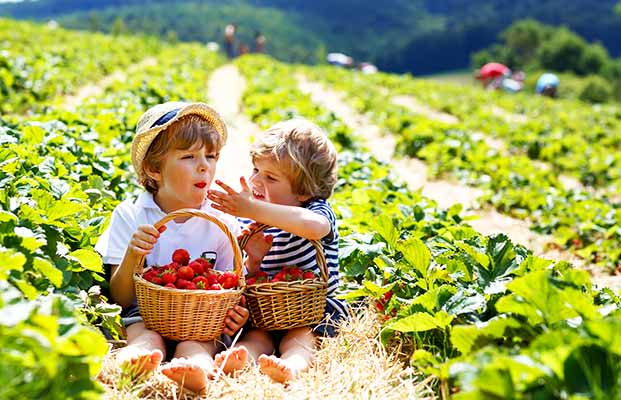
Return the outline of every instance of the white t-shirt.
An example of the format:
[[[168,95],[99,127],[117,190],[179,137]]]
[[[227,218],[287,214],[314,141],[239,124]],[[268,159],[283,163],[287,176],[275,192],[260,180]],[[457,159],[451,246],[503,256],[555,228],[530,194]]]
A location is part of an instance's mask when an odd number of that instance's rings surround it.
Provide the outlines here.
[[[233,252],[229,240],[219,227],[204,218],[193,217],[182,223],[171,221],[166,224],[167,228],[161,235],[150,254],[146,258],[146,266],[167,264],[171,262],[174,250],[181,248],[185,249],[189,252],[191,259],[195,259],[208,250],[216,253],[216,269],[223,271],[233,269]],[[135,200],[125,200],[114,209],[109,226],[99,239],[94,249],[102,255],[103,264],[120,265],[131,238],[139,225],[146,224],[153,224],[162,219],[166,215],[155,202],[151,193],[144,192]],[[211,207],[211,202],[207,198],[200,209],[224,222],[235,238],[240,232],[240,228],[236,218]]]

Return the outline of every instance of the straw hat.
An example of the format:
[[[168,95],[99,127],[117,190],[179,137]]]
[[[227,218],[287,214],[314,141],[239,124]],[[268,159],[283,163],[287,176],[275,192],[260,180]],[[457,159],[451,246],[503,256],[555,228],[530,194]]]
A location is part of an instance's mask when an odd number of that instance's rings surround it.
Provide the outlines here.
[[[214,128],[222,137],[224,144],[227,138],[227,130],[224,121],[216,111],[204,103],[169,102],[156,105],[148,109],[141,117],[136,126],[136,134],[133,140],[131,150],[132,163],[137,174],[141,181],[143,177],[142,163],[149,147],[158,134],[164,130],[184,116],[193,114],[202,117],[211,124]]]

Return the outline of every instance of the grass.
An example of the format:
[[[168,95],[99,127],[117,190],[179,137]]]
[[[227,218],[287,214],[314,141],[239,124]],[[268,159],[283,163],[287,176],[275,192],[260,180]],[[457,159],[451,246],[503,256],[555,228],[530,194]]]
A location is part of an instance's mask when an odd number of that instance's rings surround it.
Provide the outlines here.
[[[426,378],[399,360],[408,359],[395,348],[389,353],[381,344],[378,338],[381,324],[376,313],[369,306],[357,311],[353,319],[344,325],[337,337],[323,339],[318,351],[315,365],[298,379],[285,386],[274,382],[259,372],[255,366],[249,366],[236,377],[221,376],[211,381],[206,394],[202,396],[186,391],[180,390],[158,370],[147,379],[141,382],[134,382],[124,377],[123,373],[115,366],[115,352],[110,353],[104,362],[104,367],[99,377],[105,388],[105,399],[227,399],[235,398],[252,399],[308,399],[312,398],[331,399],[434,399],[431,378]]]

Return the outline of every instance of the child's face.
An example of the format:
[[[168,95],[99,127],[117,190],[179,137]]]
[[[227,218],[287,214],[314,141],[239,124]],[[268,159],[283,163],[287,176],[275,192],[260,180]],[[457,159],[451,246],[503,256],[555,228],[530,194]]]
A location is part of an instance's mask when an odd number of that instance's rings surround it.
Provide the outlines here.
[[[203,146],[197,144],[185,150],[175,149],[171,150],[165,155],[160,172],[149,173],[158,182],[158,190],[155,196],[156,203],[167,213],[181,208],[200,208],[206,196],[208,190],[214,178],[216,170],[216,163],[220,153],[210,152]]]
[[[283,205],[300,206],[309,196],[301,196],[293,193],[292,186],[289,180],[279,168],[277,164],[274,160],[267,158],[255,160],[253,172],[249,180],[253,198],[271,203]]]

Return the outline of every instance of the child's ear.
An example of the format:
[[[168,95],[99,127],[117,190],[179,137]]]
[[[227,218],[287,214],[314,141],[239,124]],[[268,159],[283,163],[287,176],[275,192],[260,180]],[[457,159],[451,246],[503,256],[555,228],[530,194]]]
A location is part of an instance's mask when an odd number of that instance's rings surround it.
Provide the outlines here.
[[[149,166],[145,165],[144,167],[144,171],[147,176],[157,182],[159,182],[161,179],[161,174],[160,172],[153,169]]]

